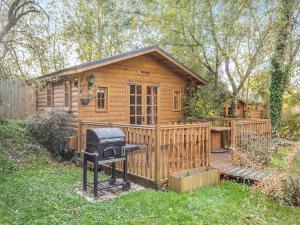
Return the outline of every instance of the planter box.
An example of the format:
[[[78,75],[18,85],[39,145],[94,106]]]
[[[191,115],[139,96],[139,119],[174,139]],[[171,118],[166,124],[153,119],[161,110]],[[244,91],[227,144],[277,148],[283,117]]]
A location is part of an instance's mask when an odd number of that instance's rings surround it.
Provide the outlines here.
[[[190,191],[216,184],[218,184],[220,177],[218,169],[217,169],[210,167],[201,167],[199,168],[198,168],[173,172],[169,174],[168,183],[169,188],[177,192],[181,192]]]
[[[78,136],[71,136],[69,137],[68,138],[68,146],[69,150],[77,150],[78,146]]]

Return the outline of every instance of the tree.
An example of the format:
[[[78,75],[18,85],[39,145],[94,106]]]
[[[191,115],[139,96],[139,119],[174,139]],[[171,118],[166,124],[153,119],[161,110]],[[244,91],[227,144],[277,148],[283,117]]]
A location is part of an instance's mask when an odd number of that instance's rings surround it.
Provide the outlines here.
[[[193,0],[185,0],[179,1],[163,0],[149,1],[145,0],[139,9],[139,12],[136,16],[135,21],[142,21],[139,23],[139,29],[144,36],[142,38],[144,43],[153,44],[158,44],[184,63],[213,83],[214,89],[217,89],[220,82],[220,69],[221,61],[219,51],[214,47],[212,37],[208,31],[209,29],[203,1]]]
[[[236,1],[208,0],[204,1],[188,0],[179,1],[161,0],[155,1],[145,1],[146,8],[140,12],[146,24],[150,24],[151,30],[148,34],[154,34],[146,39],[145,42],[156,43],[160,44],[185,63],[210,80],[214,83],[215,88],[220,89],[219,85],[225,82],[231,87],[233,97],[231,104],[231,115],[234,116],[239,95],[244,91],[243,89],[247,80],[252,73],[257,73],[267,63],[268,55],[271,49],[270,40],[272,37],[273,20],[272,5],[267,2],[242,0]]]
[[[26,0],[15,0],[8,4],[5,0],[0,1],[0,15],[1,23],[4,24],[0,32],[1,34],[1,40],[0,45],[1,49],[0,58],[0,77],[14,77],[22,79],[28,79],[29,77],[46,74],[54,70],[60,69],[65,66],[64,54],[65,52],[61,49],[62,43],[59,39],[58,31],[54,17],[51,11],[56,6],[52,6],[51,3],[43,3],[43,6],[48,9],[49,14],[44,10],[38,1]],[[47,16],[51,14],[51,18]]]
[[[63,30],[64,40],[69,43],[76,52],[80,61],[82,62],[89,61],[117,54],[124,51],[128,47],[130,47],[130,43],[134,43],[135,30],[131,29],[132,23],[132,18],[133,14],[127,10],[127,7],[121,2],[109,0],[110,1],[102,0],[94,0],[87,2],[83,0],[76,1],[72,0],[64,0],[64,21]]]
[[[243,1],[221,2],[213,5],[214,1],[207,0],[207,7],[209,22],[211,26],[210,31],[214,41],[214,44],[221,54],[225,72],[232,90],[232,97],[230,109],[230,116],[234,117],[237,105],[238,97],[250,75],[256,70],[256,71],[266,63],[270,45],[268,45],[272,33],[273,23],[272,18],[273,14],[269,12],[267,4],[263,4],[263,8],[260,1]],[[218,10],[219,3],[223,5],[222,10]],[[219,16],[222,19],[218,20]]]
[[[270,97],[270,114],[272,123],[272,127],[275,135],[277,133],[280,122],[282,112],[283,98],[284,93],[287,88],[291,73],[292,63],[297,54],[299,47],[299,41],[293,43],[292,39],[293,21],[293,13],[295,9],[295,1],[285,0],[281,0],[280,3],[279,14],[277,23],[277,27],[275,47],[273,55],[271,59],[271,74]],[[296,45],[296,49],[293,50],[292,44]]]
[[[1,0],[0,5],[1,3],[1,9],[5,7],[7,7],[8,8],[7,13],[7,20],[5,24],[0,31],[0,43],[2,43],[5,36],[6,35],[11,31],[14,26],[16,26],[19,21],[20,20],[27,15],[31,13],[39,13],[40,11],[40,7],[35,1],[27,0],[15,0],[10,4],[3,0]]]

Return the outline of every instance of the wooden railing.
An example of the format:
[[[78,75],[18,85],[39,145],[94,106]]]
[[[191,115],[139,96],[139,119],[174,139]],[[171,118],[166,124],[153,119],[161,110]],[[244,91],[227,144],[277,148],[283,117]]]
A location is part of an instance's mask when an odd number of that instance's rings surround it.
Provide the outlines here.
[[[86,130],[88,128],[115,127],[122,129],[126,136],[126,142],[129,143],[141,145],[141,149],[135,152],[130,153],[128,163],[128,172],[135,175],[159,182],[160,181],[168,177],[169,172],[179,170],[206,166],[209,164],[210,134],[209,123],[178,125],[160,125],[154,126],[108,123],[89,121],[80,121],[79,126],[79,144],[81,152],[85,148]],[[122,168],[122,163],[117,164],[117,168]]]
[[[268,144],[271,139],[271,129],[269,120],[257,119],[253,120],[220,118],[222,119],[216,119],[210,122],[201,122],[189,124],[149,125],[132,125],[128,124],[104,122],[84,121],[79,121],[79,144],[81,152],[85,148],[86,128],[115,127],[122,129],[126,136],[126,143],[138,144],[142,146],[140,150],[129,154],[128,169],[129,173],[148,179],[153,180],[158,182],[167,178],[169,173],[173,171],[189,169],[195,168],[203,166],[208,166],[210,162],[210,126],[226,126],[231,127],[229,134],[229,143],[231,147],[238,148],[245,148],[244,143],[257,142],[263,144]],[[121,169],[123,165],[120,163],[116,166]]]
[[[250,141],[255,142],[259,142],[265,144],[269,144],[271,140],[271,123],[269,119],[249,119],[229,118],[215,118],[211,120],[212,126],[220,126],[231,127],[230,134],[230,143],[231,147],[238,148],[244,147],[244,144]]]
[[[199,123],[197,124],[171,125],[163,125],[159,127],[159,132],[158,136],[160,139],[158,142],[159,152],[160,154],[158,159],[160,168],[158,170],[158,178],[163,179],[168,177],[169,172],[180,170],[190,169],[209,165],[210,158],[210,123]]]

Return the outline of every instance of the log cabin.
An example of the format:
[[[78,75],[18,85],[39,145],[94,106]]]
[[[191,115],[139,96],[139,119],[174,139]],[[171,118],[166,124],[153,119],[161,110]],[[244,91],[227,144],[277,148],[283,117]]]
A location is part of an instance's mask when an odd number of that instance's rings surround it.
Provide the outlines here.
[[[183,96],[185,88],[193,83],[197,85],[205,85],[207,81],[190,69],[175,59],[169,54],[157,46],[150,46],[145,48],[135,50],[111,57],[85,63],[71,67],[45,75],[39,78],[41,81],[45,81],[46,85],[37,91],[37,109],[46,108],[53,108],[58,111],[66,113],[67,117],[66,127],[76,130],[78,126],[78,121],[83,119],[93,121],[108,121],[120,123],[135,124],[167,124],[171,122],[176,122],[184,116],[183,109]]]
[[[126,142],[144,146],[137,152],[130,153],[128,160],[128,171],[132,176],[153,182],[157,187],[167,178],[169,173],[173,171],[196,168],[210,165],[211,135],[210,122],[205,122],[190,124],[173,124],[174,122],[181,121],[184,116],[183,106],[184,92],[189,85],[204,85],[208,82],[198,74],[179,62],[166,52],[157,46],[152,46],[135,50],[114,56],[74,66],[42,76],[38,79],[45,84],[37,90],[37,109],[52,108],[67,115],[66,127],[78,132],[77,153],[82,155],[85,146],[86,128],[105,127],[117,127],[123,130],[126,136]],[[243,129],[243,135],[253,131],[253,123],[222,118],[215,124],[230,127],[230,141],[232,146],[239,145],[241,136],[237,133]],[[259,129],[268,127],[268,121],[254,121],[255,127]],[[270,131],[264,133],[268,140]],[[116,167],[122,169],[121,164]]]

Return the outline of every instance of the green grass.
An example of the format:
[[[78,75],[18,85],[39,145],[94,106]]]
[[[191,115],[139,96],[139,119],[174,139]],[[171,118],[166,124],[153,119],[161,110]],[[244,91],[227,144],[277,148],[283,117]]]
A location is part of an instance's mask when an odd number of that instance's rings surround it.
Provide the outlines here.
[[[12,162],[1,149],[0,156],[2,155],[1,168],[3,161],[7,164],[1,172],[3,179],[0,185],[0,224],[297,224],[300,220],[300,209],[278,204],[264,198],[260,195],[252,192],[248,186],[228,181],[216,186],[203,189],[189,193],[178,194],[171,191],[163,192],[152,190],[146,190],[130,193],[119,198],[103,202],[89,203],[75,193],[74,189],[82,185],[82,174],[81,169],[72,165],[54,162],[45,154],[35,152],[34,156],[19,163]]]

